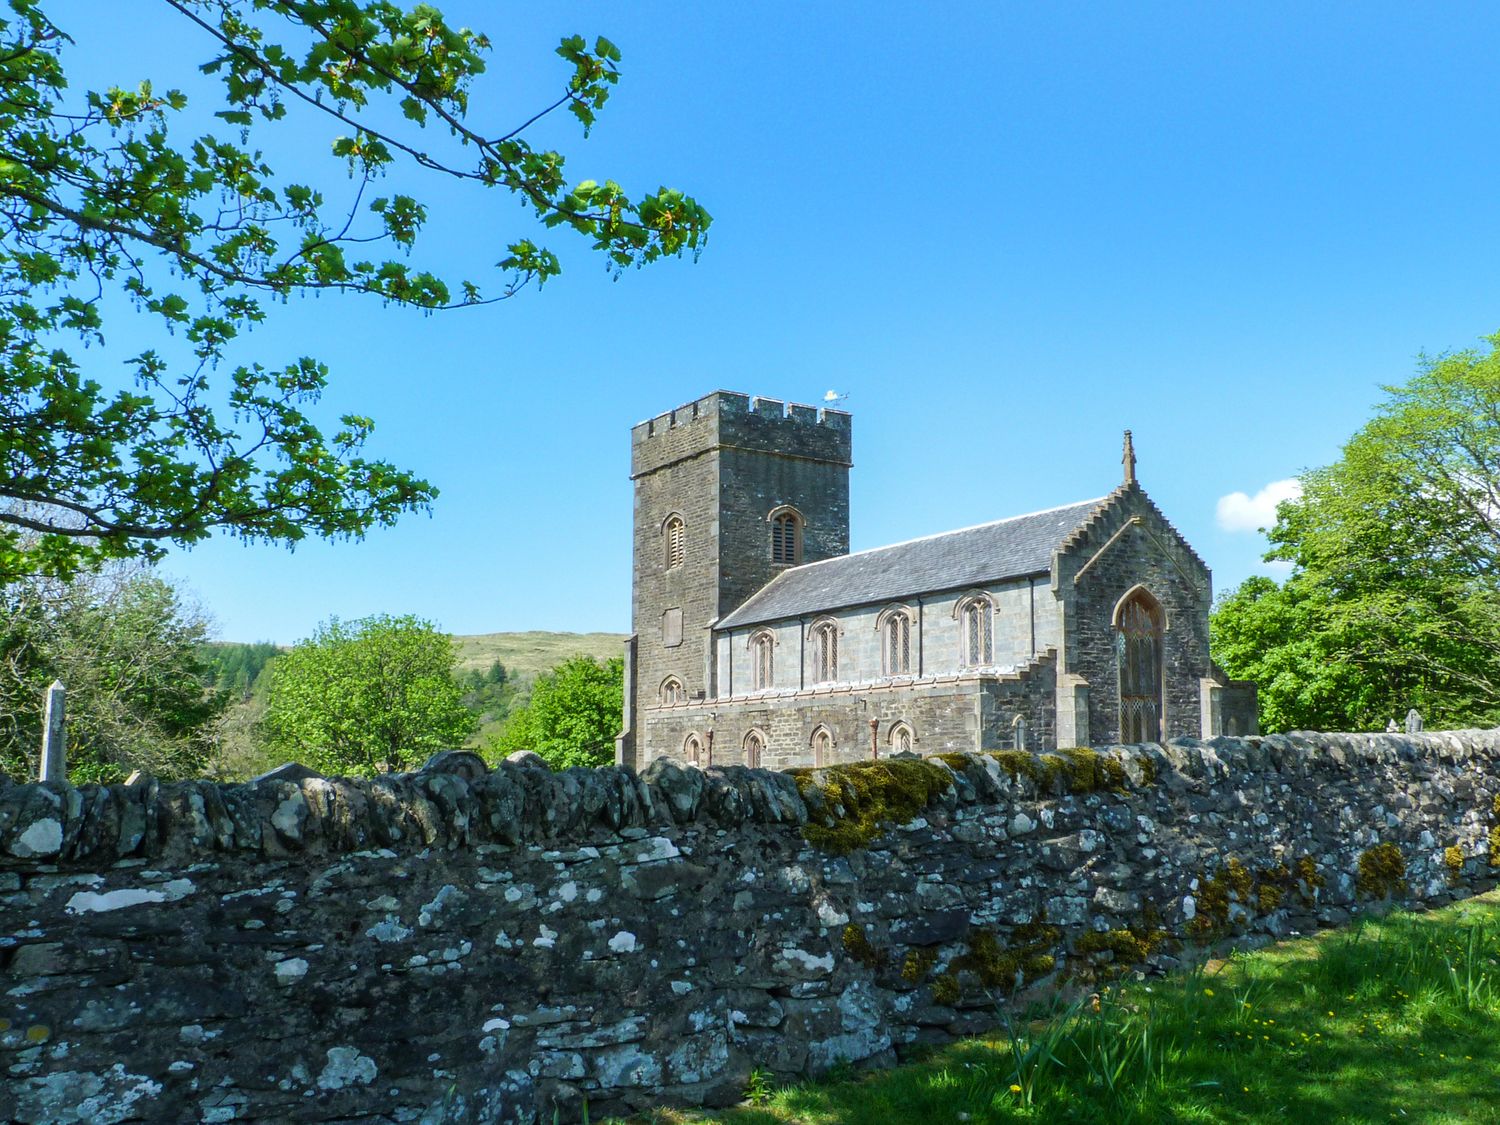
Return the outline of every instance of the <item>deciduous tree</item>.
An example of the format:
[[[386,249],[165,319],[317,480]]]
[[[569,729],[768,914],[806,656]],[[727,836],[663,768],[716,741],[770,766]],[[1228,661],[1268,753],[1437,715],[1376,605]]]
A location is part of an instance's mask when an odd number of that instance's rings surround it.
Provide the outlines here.
[[[605,765],[614,762],[614,739],[619,732],[623,703],[623,659],[614,658],[604,663],[587,656],[574,656],[536,680],[528,703],[514,711],[496,739],[492,748],[503,755],[519,750],[533,750],[556,768]]]
[[[456,658],[452,639],[427,621],[411,616],[378,615],[346,623],[334,618],[272,663],[264,726],[268,742],[278,753],[331,774],[368,775],[414,767],[438,750],[459,748],[476,727],[475,717],[463,705],[462,690],[452,675]]]
[[[497,247],[499,289],[448,280],[407,260],[428,216],[415,196],[376,190],[389,169],[451,179],[520,199],[542,227],[571,230],[619,270],[701,247],[710,218],[691,198],[669,188],[633,197],[613,181],[569,180],[562,153],[531,144],[527,131],[547,114],[567,110],[588,130],[619,76],[620,51],[606,39],[565,38],[557,50],[565,69],[555,99],[506,123],[471,121],[469,95],[495,47],[484,35],[448,24],[434,7],[373,0],[138,0],[155,17],[175,17],[203,42],[203,68],[220,82],[219,128],[183,134],[187,95],[163,82],[80,92],[66,78],[71,37],[90,33],[78,12],[58,0],[8,0],[0,20],[0,502],[0,580],[22,573],[65,574],[101,558],[154,554],[164,542],[192,543],[218,529],[256,541],[356,535],[430,502],[436,490],[413,474],[362,453],[373,423],[354,414],[326,433],[309,412],[325,388],[328,370],[316,357],[246,357],[239,338],[291,295],[336,290],[430,310],[498,301],[560,272],[557,254],[527,236]],[[268,154],[293,116],[325,126],[340,187],[292,181],[276,171]],[[88,347],[104,340],[109,316],[153,323],[164,343],[136,354],[124,373],[101,368]]]
[[[1500,719],[1500,340],[1490,336],[1488,348],[1423,359],[1413,380],[1387,391],[1374,416],[1346,445],[1338,463],[1303,474],[1303,497],[1281,504],[1267,559],[1289,561],[1293,571],[1283,585],[1253,578],[1220,602],[1212,621],[1215,657],[1231,674],[1259,681],[1265,729],[1314,728],[1377,729],[1416,706],[1430,725],[1491,725]]]

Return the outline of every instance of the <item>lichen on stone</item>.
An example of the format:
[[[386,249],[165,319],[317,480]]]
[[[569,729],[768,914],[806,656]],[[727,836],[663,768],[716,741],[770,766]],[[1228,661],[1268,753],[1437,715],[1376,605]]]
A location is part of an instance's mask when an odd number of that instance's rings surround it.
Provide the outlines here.
[[[919,984],[936,962],[936,952],[929,949],[909,950],[904,957],[899,975],[903,981],[913,985]]]
[[[952,960],[949,974],[971,973],[985,988],[1000,988],[1011,992],[1022,983],[1030,983],[1052,971],[1056,963],[1054,952],[1062,936],[1060,929],[1046,923],[1043,916],[1012,929],[1008,946],[990,929],[974,930],[968,942],[968,952]]]
[[[1370,898],[1381,899],[1404,893],[1407,889],[1405,861],[1397,845],[1387,842],[1375,845],[1361,854],[1358,863],[1356,886],[1360,892]]]
[[[809,817],[802,834],[811,844],[833,854],[846,854],[870,844],[880,833],[882,826],[910,821],[930,805],[938,795],[955,787],[951,771],[935,762],[921,759],[891,759],[838,765],[819,770],[798,769],[790,771],[808,807]]]
[[[882,954],[870,943],[863,927],[852,922],[844,927],[842,934],[842,945],[851,958],[871,969],[878,968],[885,960]]]
[[[1450,883],[1457,884],[1462,880],[1464,857],[1462,848],[1457,845],[1447,847],[1444,851],[1444,863],[1448,870]]]

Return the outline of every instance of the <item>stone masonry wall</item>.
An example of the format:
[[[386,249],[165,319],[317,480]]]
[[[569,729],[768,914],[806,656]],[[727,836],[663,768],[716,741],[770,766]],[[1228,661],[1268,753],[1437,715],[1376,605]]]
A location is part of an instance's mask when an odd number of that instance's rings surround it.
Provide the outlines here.
[[[572,1120],[666,1100],[715,1104],[736,1100],[755,1066],[784,1076],[891,1061],[910,1047],[984,1029],[1019,978],[1037,989],[1135,967],[1165,969],[1225,939],[1245,943],[1343,921],[1382,900],[1438,903],[1492,884],[1489,843],[1500,780],[1500,732],[1273,737],[1111,748],[1060,759],[1006,753],[840,767],[872,783],[937,770],[945,782],[925,809],[840,856],[811,845],[805,835],[829,816],[828,776],[724,768],[694,772],[661,760],[640,776],[619,768],[559,773],[520,763],[489,770],[469,754],[444,755],[420,773],[350,783],[283,771],[282,778],[235,786],[196,783],[78,788],[0,783],[0,1118],[14,1121],[517,1122]]]

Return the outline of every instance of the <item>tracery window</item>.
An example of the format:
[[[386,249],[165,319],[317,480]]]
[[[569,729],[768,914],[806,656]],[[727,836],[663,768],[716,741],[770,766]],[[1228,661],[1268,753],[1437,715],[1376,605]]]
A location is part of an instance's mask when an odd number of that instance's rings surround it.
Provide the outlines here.
[[[831,763],[834,744],[831,732],[825,727],[819,726],[813,733],[811,740],[814,768],[821,768]]]
[[[812,677],[814,682],[821,683],[836,681],[838,677],[838,651],[839,631],[837,623],[831,620],[827,620],[815,624],[811,629],[812,652]]]
[[[752,730],[744,737],[743,748],[746,767],[757,768],[761,765],[762,757],[766,744],[765,737],[759,730]]]
[[[1159,602],[1143,588],[1137,588],[1123,599],[1116,611],[1116,645],[1119,673],[1120,741],[1126,743],[1160,741],[1162,726],[1162,641],[1164,630],[1164,617]]]
[[[961,625],[961,663],[967,666],[985,666],[993,663],[993,607],[987,595],[979,594],[970,597],[959,603],[958,612]]]
[[[888,735],[888,745],[891,753],[912,753],[914,742],[914,736],[911,726],[904,721],[899,721],[891,726]]]
[[[774,637],[767,629],[752,635],[748,643],[751,659],[751,687],[753,691],[767,690],[773,686],[774,680],[773,676],[774,668],[773,661]]]
[[[665,556],[665,563],[668,569],[682,565],[685,560],[685,525],[682,518],[674,514],[668,518],[664,526]]]
[[[910,614],[904,609],[887,610],[880,619],[882,659],[884,674],[890,676],[910,674],[911,668],[911,643],[912,621]]]
[[[691,766],[702,767],[703,740],[697,732],[691,732],[684,741],[683,754],[684,760]]]
[[[803,534],[803,522],[799,513],[789,506],[775,509],[769,516],[771,539],[771,560],[773,564],[788,565],[799,565],[802,560]]]
[[[672,705],[686,702],[686,691],[681,681],[675,677],[669,677],[662,682],[659,692],[661,705]]]

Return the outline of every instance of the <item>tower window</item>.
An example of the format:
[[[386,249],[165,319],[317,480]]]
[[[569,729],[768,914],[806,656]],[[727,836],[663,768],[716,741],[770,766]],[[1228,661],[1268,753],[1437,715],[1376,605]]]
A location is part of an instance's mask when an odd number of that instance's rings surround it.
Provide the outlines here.
[[[664,705],[673,705],[682,703],[686,701],[686,691],[681,681],[675,677],[668,677],[660,686],[660,702]]]
[[[811,632],[812,646],[812,671],[814,682],[832,682],[838,679],[838,644],[839,632],[837,623],[831,620],[825,620],[814,625]]]
[[[789,507],[782,507],[773,511],[769,517],[771,536],[771,562],[780,565],[797,565],[801,563],[803,552],[803,520],[797,511]]]
[[[685,525],[681,516],[671,515],[667,520],[664,526],[665,552],[665,564],[667,568],[674,568],[683,564],[685,560]]]
[[[773,686],[773,661],[774,637],[769,631],[763,630],[756,633],[750,638],[749,645],[751,660],[751,685],[753,691],[767,690]]]
[[[880,620],[883,672],[889,676],[910,674],[911,668],[911,634],[912,620],[909,612],[903,608],[885,611]]]
[[[989,598],[984,594],[970,596],[959,604],[958,615],[960,619],[962,638],[961,663],[971,667],[993,664],[993,608]]]

